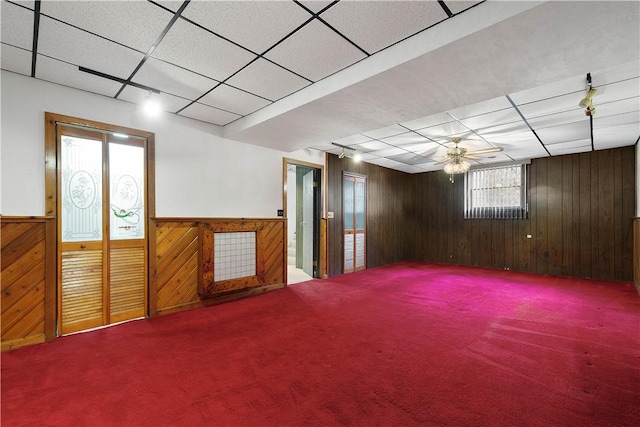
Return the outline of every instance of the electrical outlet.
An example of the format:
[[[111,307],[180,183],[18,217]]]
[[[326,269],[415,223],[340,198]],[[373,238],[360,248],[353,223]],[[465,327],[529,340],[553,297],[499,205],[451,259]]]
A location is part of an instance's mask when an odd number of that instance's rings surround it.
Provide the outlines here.
[[[282,209],[278,209],[277,212],[277,216],[279,217],[283,217],[284,214]]]

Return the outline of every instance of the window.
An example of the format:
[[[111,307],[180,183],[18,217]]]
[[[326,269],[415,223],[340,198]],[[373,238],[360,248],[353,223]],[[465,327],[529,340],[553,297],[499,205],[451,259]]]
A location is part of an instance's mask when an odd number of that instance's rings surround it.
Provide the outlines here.
[[[525,219],[527,215],[526,190],[526,164],[515,165],[477,169],[467,172],[465,176],[465,218],[493,218],[516,219]]]

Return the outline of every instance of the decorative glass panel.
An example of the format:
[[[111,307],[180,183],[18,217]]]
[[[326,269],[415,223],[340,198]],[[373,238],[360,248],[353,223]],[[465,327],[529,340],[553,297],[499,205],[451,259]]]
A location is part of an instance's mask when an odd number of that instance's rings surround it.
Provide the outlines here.
[[[354,230],[354,182],[351,180],[344,180],[344,201],[343,205],[344,213],[344,230]]]
[[[354,234],[344,234],[344,271],[348,271],[354,268]]]
[[[356,268],[365,267],[365,234],[358,233],[355,238],[356,254]]]
[[[102,239],[102,145],[101,141],[72,137],[62,135],[61,140],[61,174],[62,184],[61,188],[62,210],[62,242],[97,241]]]
[[[224,232],[222,233],[214,233],[214,281],[219,281],[252,276],[256,276],[256,232]]]
[[[145,234],[144,225],[145,212],[144,199],[144,147],[110,143],[109,148],[110,209],[110,236],[112,240],[133,239],[143,239]]]
[[[365,184],[363,180],[358,180],[355,184],[355,201],[356,223],[356,230],[363,230],[365,227]]]

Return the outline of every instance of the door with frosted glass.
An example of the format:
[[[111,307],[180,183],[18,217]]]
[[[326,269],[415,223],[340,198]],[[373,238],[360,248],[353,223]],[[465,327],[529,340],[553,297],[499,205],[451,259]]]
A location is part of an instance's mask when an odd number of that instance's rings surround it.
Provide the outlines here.
[[[347,273],[365,269],[366,265],[366,177],[345,174],[343,180],[343,199],[344,249],[343,272]]]
[[[124,137],[118,139],[110,133],[57,125],[59,157],[58,178],[59,258],[59,332],[65,334],[144,316],[146,312],[146,219],[145,140]]]

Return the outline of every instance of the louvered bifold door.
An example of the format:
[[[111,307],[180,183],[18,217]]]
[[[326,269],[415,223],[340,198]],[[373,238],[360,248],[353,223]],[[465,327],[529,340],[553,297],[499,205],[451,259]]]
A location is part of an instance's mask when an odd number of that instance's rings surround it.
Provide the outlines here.
[[[60,163],[58,167],[59,265],[59,334],[66,334],[144,316],[146,312],[146,288],[147,266],[145,221],[146,215],[145,140],[130,138],[119,142],[113,134],[61,125],[57,125]]]
[[[59,134],[59,142],[60,162],[58,183],[60,196],[58,209],[59,221],[60,286],[59,299],[60,333],[65,334],[100,326],[106,323],[104,286],[107,281],[107,276],[104,270],[106,250],[104,235],[106,226],[103,216],[104,179],[103,175],[104,147],[102,133],[69,128]]]
[[[109,305],[110,323],[141,317],[145,315],[146,285],[145,216],[145,174],[144,147],[141,141],[118,142],[109,139],[108,149],[109,161],[109,237],[110,256],[109,263]]]

